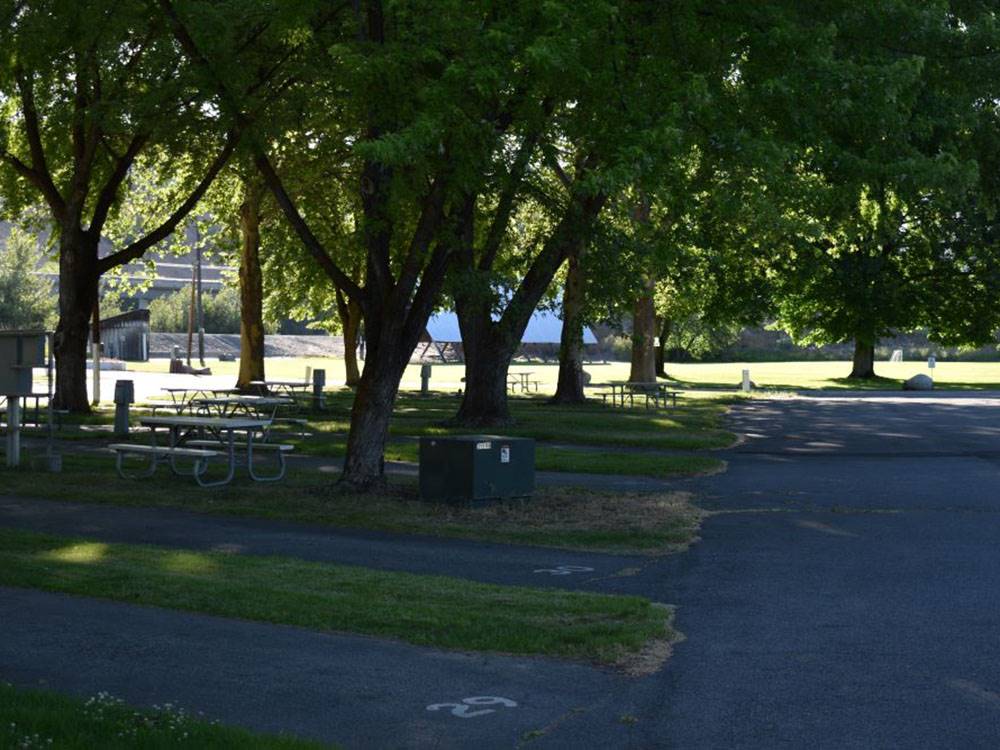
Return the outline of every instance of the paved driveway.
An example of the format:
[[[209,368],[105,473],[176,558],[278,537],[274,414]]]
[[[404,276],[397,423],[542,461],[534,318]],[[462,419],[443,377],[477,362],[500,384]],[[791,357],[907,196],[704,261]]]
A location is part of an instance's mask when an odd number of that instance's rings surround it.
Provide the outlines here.
[[[678,605],[677,626],[687,635],[664,670],[637,680],[582,666],[494,656],[447,654],[398,644],[100,603],[34,592],[0,592],[0,677],[86,693],[106,688],[138,703],[173,700],[229,721],[344,742],[350,747],[480,747],[873,748],[998,748],[1000,738],[1000,397],[892,398],[870,396],[752,401],[734,408],[730,422],[747,438],[722,456],[730,463],[726,474],[675,483],[699,494],[701,505],[714,511],[690,552],[644,565],[636,576],[604,576],[630,560],[593,555],[594,573],[557,584],[637,593]],[[90,519],[94,534],[131,540],[144,526],[157,543],[208,546],[242,540],[250,553],[301,546],[308,558],[364,562],[366,545],[376,565],[442,572],[510,583],[529,582],[539,566],[560,562],[559,553],[418,539],[398,548],[386,537],[323,540],[311,530],[286,525],[271,529],[235,520],[218,527],[203,522],[185,531],[183,515],[123,517],[106,510]],[[26,505],[0,504],[2,522],[63,531],[81,511],[69,505],[41,519]],[[517,704],[466,718],[461,707],[428,712],[427,705],[497,695]],[[573,555],[572,563],[587,564],[588,555]]]
[[[645,739],[681,747],[1000,747],[1000,399],[960,396],[952,398],[900,397],[816,398],[750,402],[733,410],[730,421],[746,440],[727,454],[728,473],[683,484],[702,493],[701,505],[722,511],[705,525],[702,543],[664,567],[665,598],[680,605],[678,626],[688,634],[663,676],[662,713],[654,718]]]

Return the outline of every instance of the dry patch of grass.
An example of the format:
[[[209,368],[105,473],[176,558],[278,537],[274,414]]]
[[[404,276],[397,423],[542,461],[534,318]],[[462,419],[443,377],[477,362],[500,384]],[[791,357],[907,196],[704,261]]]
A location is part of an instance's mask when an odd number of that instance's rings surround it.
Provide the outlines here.
[[[335,488],[325,488],[319,491],[343,525],[493,541],[622,553],[665,554],[683,550],[696,539],[703,513],[690,503],[690,494],[679,492],[647,493],[608,493],[568,488],[543,488],[531,499],[473,508],[425,503],[418,500],[412,490],[400,488],[376,496],[345,493]]]
[[[413,484],[390,485],[378,493],[355,494],[341,490],[332,476],[304,468],[292,468],[282,484],[264,484],[242,481],[206,492],[194,486],[189,478],[160,473],[154,483],[120,479],[106,457],[66,454],[62,474],[43,475],[27,470],[0,470],[5,495],[137,507],[168,507],[201,513],[272,519],[347,528],[620,553],[662,554],[683,549],[695,539],[703,515],[683,492],[617,493],[565,488],[540,488],[532,499],[474,508],[420,502]]]

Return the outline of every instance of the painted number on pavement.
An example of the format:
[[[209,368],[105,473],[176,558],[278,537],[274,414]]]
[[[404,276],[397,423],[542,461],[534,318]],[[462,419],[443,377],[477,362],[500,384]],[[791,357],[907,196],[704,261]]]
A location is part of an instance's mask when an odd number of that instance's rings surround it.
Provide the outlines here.
[[[535,574],[544,573],[554,575],[569,575],[575,573],[593,572],[594,568],[585,566],[571,565],[560,565],[553,568],[543,569],[537,569],[533,571]]]
[[[488,708],[475,710],[475,707],[495,705],[510,708],[516,707],[517,703],[510,699],[494,696],[476,696],[462,699],[460,703],[441,703],[428,705],[425,710],[434,712],[449,708],[452,715],[465,719],[494,713],[496,709]]]

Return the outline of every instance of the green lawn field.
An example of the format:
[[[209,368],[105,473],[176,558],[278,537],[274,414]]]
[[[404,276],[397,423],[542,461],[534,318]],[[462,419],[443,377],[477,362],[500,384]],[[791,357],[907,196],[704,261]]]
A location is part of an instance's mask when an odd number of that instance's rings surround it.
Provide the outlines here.
[[[893,363],[882,361],[876,363],[876,373],[883,379],[869,383],[858,383],[845,379],[852,367],[849,361],[837,361],[668,364],[667,371],[670,377],[689,387],[733,388],[739,385],[743,368],[750,369],[752,379],[759,387],[790,390],[809,389],[898,388],[902,380],[919,373],[931,373],[938,388],[975,389],[1000,389],[1000,362],[939,362],[932,373],[924,360]],[[328,386],[335,386],[344,383],[344,360],[328,358],[272,358],[267,361],[267,378],[272,379],[303,378],[306,366],[326,369]],[[554,363],[516,363],[511,366],[511,373],[528,373],[530,380],[538,380],[540,393],[554,393],[559,366]],[[457,391],[463,387],[464,365],[456,364],[432,364],[431,389],[439,391]],[[628,380],[629,364],[625,362],[596,363],[585,365],[594,385],[614,380]],[[413,364],[408,367],[402,381],[402,390],[420,390],[420,365]],[[129,363],[130,369],[149,372],[167,372],[167,360],[153,360],[145,363]],[[207,360],[214,374],[236,376],[238,363]]]

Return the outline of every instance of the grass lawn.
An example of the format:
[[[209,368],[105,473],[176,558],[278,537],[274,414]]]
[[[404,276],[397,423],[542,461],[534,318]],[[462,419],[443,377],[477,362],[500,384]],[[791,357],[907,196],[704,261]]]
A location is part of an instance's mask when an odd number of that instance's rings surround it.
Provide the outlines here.
[[[638,475],[664,478],[674,476],[695,474],[720,470],[725,465],[722,461],[709,455],[612,452],[595,450],[580,451],[569,448],[554,448],[543,444],[536,446],[536,470],[546,471],[614,475]],[[346,435],[339,433],[332,436],[328,435],[299,440],[291,439],[304,454],[321,456],[343,456],[346,452]],[[391,442],[386,449],[385,456],[387,460],[417,463],[419,448],[417,442]]]
[[[844,361],[722,363],[688,364],[671,364],[666,368],[669,374],[690,387],[736,387],[741,383],[743,369],[749,369],[751,378],[759,387],[791,390],[808,389],[853,390],[900,390],[902,381],[918,373],[933,375],[936,388],[961,390],[982,389],[1000,389],[1000,362],[939,362],[933,371],[928,370],[926,360],[893,363],[882,361],[876,362],[875,370],[880,379],[868,382],[860,382],[847,379],[852,363]]]
[[[680,405],[663,410],[623,409],[596,403],[577,406],[549,406],[540,398],[515,398],[510,401],[514,425],[489,430],[455,427],[447,423],[457,408],[457,399],[440,395],[424,398],[404,394],[398,400],[390,429],[391,435],[412,437],[493,432],[509,436],[535,438],[542,449],[545,443],[607,446],[611,454],[616,447],[645,448],[651,450],[695,450],[727,447],[736,437],[721,427],[727,404],[717,399],[682,399]],[[348,430],[352,393],[343,391],[329,394],[329,416],[314,415],[314,427],[321,433],[341,438]],[[558,470],[586,471],[587,458],[583,457],[576,468]],[[546,455],[539,449],[538,468],[545,469]],[[611,473],[641,473],[625,471]]]
[[[696,537],[701,516],[684,493],[601,493],[577,489],[543,488],[531,500],[472,509],[420,502],[412,485],[394,485],[381,494],[357,495],[337,491],[334,474],[292,467],[283,483],[263,484],[241,479],[225,487],[199,489],[190,478],[175,477],[162,467],[155,481],[123,480],[113,470],[113,457],[65,454],[62,474],[42,474],[24,467],[15,471],[0,467],[0,480],[4,495],[138,507],[172,507],[202,513],[276,519],[339,527],[565,548],[658,554],[682,549]]]
[[[726,405],[722,399],[692,398],[666,410],[620,409],[598,403],[576,406],[549,406],[540,398],[514,398],[511,403],[514,425],[485,431],[516,437],[531,437],[537,440],[536,469],[550,471],[666,477],[715,471],[724,467],[721,460],[699,451],[726,447],[734,442],[735,436],[721,427]],[[398,400],[390,428],[391,436],[409,438],[455,434],[479,434],[485,430],[454,427],[448,424],[457,406],[456,398],[439,394],[425,398],[404,394]],[[353,393],[345,390],[328,393],[326,411],[308,413],[312,436],[301,438],[295,435],[297,428],[285,430],[280,439],[296,444],[298,451],[312,456],[342,456],[345,450]],[[74,415],[65,417],[66,428],[58,433],[61,439],[84,440],[109,436],[95,427],[101,423],[108,425],[113,421],[113,409],[106,409],[79,419]],[[416,442],[394,442],[387,447],[387,459],[415,462],[418,455]],[[573,450],[573,445],[590,447],[589,451]],[[133,424],[138,424],[139,414],[133,413]],[[655,451],[673,451],[668,456]]]
[[[846,361],[693,363],[667,363],[667,371],[670,376],[693,388],[701,386],[735,388],[741,381],[741,369],[750,368],[752,380],[762,387],[792,389],[898,388],[900,382],[917,373],[927,373],[926,360],[897,363],[876,361],[875,372],[888,380],[859,385],[846,379],[852,365]],[[1000,389],[1000,362],[938,362],[933,375],[938,388],[974,389],[979,388]],[[334,386],[344,382],[343,360],[324,358],[272,358],[267,361],[267,374],[270,379],[302,378],[306,366],[327,369],[327,384]],[[555,363],[519,363],[512,364],[510,372],[528,372],[531,379],[539,381],[539,392],[545,396],[554,393],[558,370]],[[455,394],[463,385],[464,367],[460,364],[433,364],[431,389]],[[628,379],[629,364],[625,362],[587,363],[584,368],[592,377],[594,383]],[[419,365],[410,365],[404,375],[401,388],[403,393],[420,390]],[[129,363],[130,369],[147,372],[167,372],[167,360],[154,360],[144,363]],[[236,376],[238,364],[212,360],[207,363],[215,374]],[[695,394],[687,394],[684,399],[690,400]]]
[[[418,645],[467,650],[564,657],[614,665],[675,636],[669,625],[672,612],[643,598],[483,584],[453,578],[373,570],[359,567],[308,562],[290,558],[250,556],[87,541],[0,528],[0,585],[53,591],[222,616],[298,626],[320,631],[347,632],[397,638]]]
[[[51,748],[61,750],[121,750],[138,748],[157,750],[181,746],[241,750],[318,750],[322,745],[289,737],[261,735],[192,718],[181,709],[168,705],[139,711],[102,692],[86,701],[48,692],[17,689],[0,681],[0,748]]]

